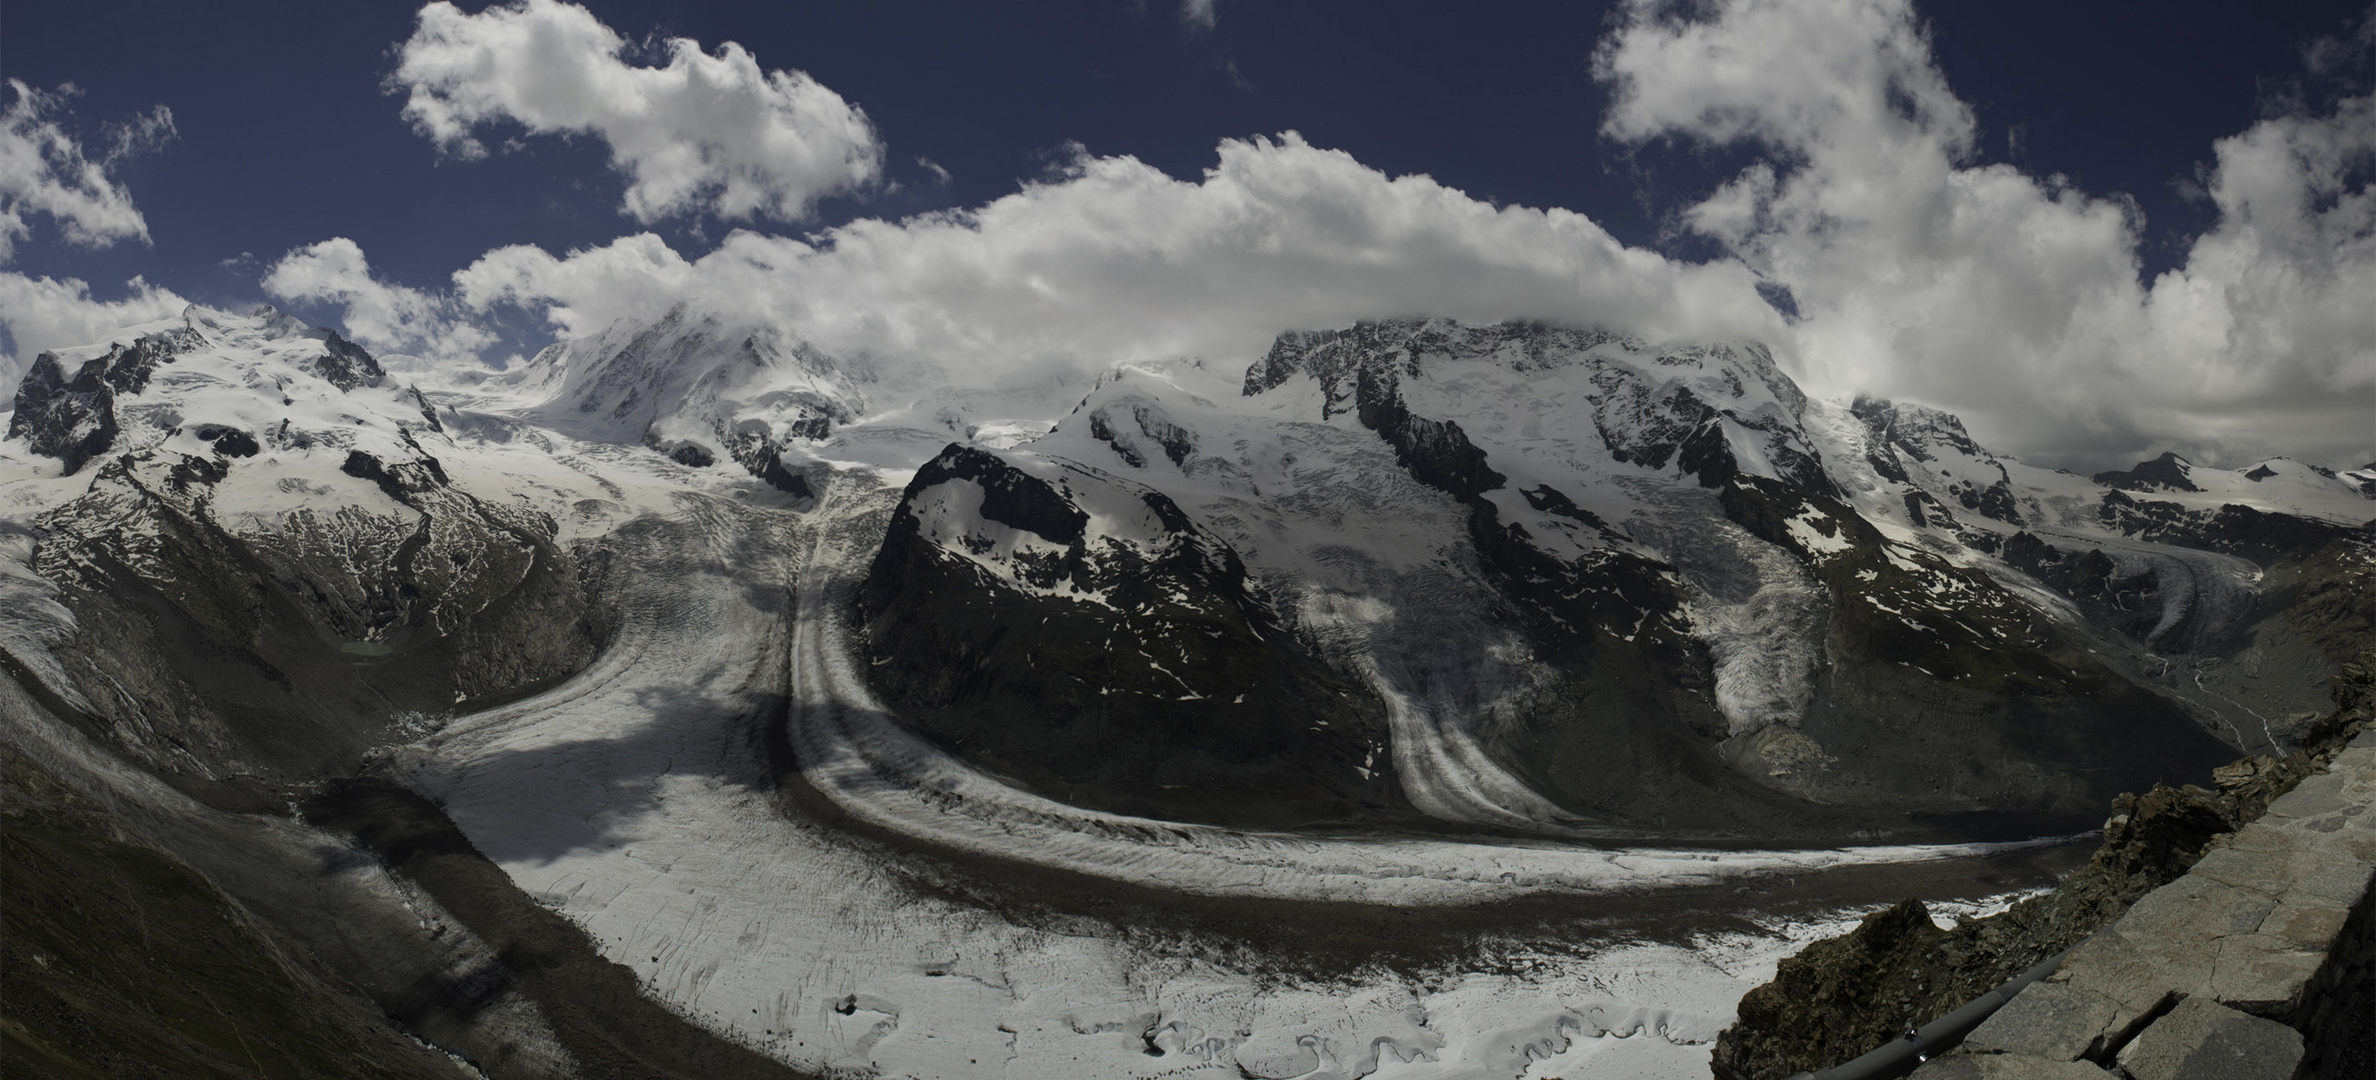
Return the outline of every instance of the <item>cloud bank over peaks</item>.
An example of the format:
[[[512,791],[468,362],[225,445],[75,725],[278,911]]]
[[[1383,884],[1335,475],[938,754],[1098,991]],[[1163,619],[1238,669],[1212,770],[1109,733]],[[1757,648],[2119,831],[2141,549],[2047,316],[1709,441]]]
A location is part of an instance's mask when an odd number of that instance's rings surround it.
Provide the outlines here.
[[[2341,464],[2376,457],[2368,419],[2376,394],[2376,98],[2348,96],[2323,112],[2273,115],[2218,143],[2201,187],[2219,215],[2175,270],[2140,281],[2141,217],[2133,202],[1978,158],[1975,113],[1950,87],[1909,0],[1631,0],[1593,54],[1594,73],[1614,91],[1600,133],[1616,145],[1748,148],[1759,160],[1674,215],[1675,228],[1712,240],[1724,254],[1701,264],[1622,244],[1582,214],[1482,202],[1423,175],[1393,177],[1294,135],[1225,141],[1201,178],[1177,179],[1132,157],[1077,156],[1047,176],[980,207],[840,225],[799,239],[739,229],[705,253],[686,254],[648,231],[565,253],[518,245],[488,251],[435,291],[375,279],[359,247],[340,238],[288,253],[264,281],[281,300],[342,306],[352,336],[378,348],[457,358],[485,351],[518,314],[572,338],[689,302],[723,319],[769,325],[833,352],[929,365],[983,383],[1187,355],[1228,363],[1254,359],[1279,331],[1414,314],[1598,324],[1656,339],[1761,339],[1816,394],[1872,392],[1955,410],[1991,445],[2087,471],[2171,450],[2223,465],[2275,452]],[[466,155],[489,122],[603,136],[629,181],[629,212],[645,219],[686,211],[782,219],[820,194],[874,182],[883,151],[860,113],[801,75],[761,74],[745,51],[670,41],[666,69],[628,65],[631,48],[579,6],[524,0],[468,17],[444,2],[424,7],[394,83],[413,88],[408,114],[424,134]],[[839,140],[848,172],[813,174],[758,163],[764,140],[729,138],[737,123],[771,125],[821,146]],[[796,105],[802,86],[826,104]]]
[[[289,252],[269,269],[260,283],[271,295],[285,302],[335,305],[341,308],[348,335],[370,349],[395,351],[440,360],[475,360],[498,336],[469,319],[448,296],[384,282],[373,275],[361,247],[348,238],[337,237]]]
[[[864,113],[802,71],[763,70],[749,51],[730,41],[708,54],[692,39],[674,38],[658,44],[667,65],[647,68],[626,62],[630,44],[582,6],[557,0],[518,0],[471,15],[442,0],[419,9],[415,33],[401,45],[389,87],[408,93],[404,114],[419,133],[464,160],[485,155],[480,130],[510,121],[535,134],[592,135],[608,145],[613,166],[628,179],[622,211],[644,224],[678,215],[709,213],[727,220],[801,221],[821,197],[863,189],[880,181],[884,148]]]
[[[1217,164],[1196,181],[1176,179],[1133,158],[1080,156],[1058,174],[971,211],[935,213],[900,221],[858,220],[803,241],[740,230],[691,260],[648,232],[560,256],[528,245],[495,249],[454,275],[452,292],[431,296],[374,281],[354,245],[336,240],[291,253],[266,279],[278,296],[344,304],[354,335],[467,342],[467,332],[446,325],[523,309],[567,337],[596,333],[620,317],[653,317],[686,299],[723,318],[771,324],[831,351],[938,365],[958,378],[987,380],[1099,369],[1119,361],[1195,356],[1250,363],[1282,329],[1338,326],[1360,318],[1426,313],[1486,322],[1521,316],[1615,326],[1651,336],[1771,337],[1783,328],[1737,263],[1690,267],[1619,243],[1589,219],[1568,211],[1490,205],[1422,176],[1390,177],[1338,151],[1315,148],[1292,133],[1277,138],[1221,142]]]
[[[1975,161],[1973,112],[1951,91],[1908,0],[1713,0],[1681,12],[1652,0],[1633,0],[1595,54],[1595,73],[1616,92],[1601,133],[1624,145],[1660,141],[1759,148],[1764,158],[1678,216],[1681,227],[1716,240],[1770,284],[1786,288],[1797,310],[1787,349],[1817,392],[1863,390],[1933,402],[1962,412],[1983,437],[2050,461],[2109,464],[2173,446],[2209,461],[2257,455],[2278,445],[2314,459],[2358,461],[2375,452],[2368,421],[2376,389],[2376,225],[2369,165],[2376,152],[2376,117],[2366,96],[2343,99],[2329,116],[2277,115],[2217,144],[2208,190],[2221,215],[2177,270],[2139,281],[2140,216],[2130,200],[2088,196],[2061,179]]]

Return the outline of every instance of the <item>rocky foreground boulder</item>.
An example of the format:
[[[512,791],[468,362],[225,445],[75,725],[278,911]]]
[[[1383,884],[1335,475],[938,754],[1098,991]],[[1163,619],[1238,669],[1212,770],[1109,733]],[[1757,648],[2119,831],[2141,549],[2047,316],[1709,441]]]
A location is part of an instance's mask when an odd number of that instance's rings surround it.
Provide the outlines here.
[[[2260,817],[2267,807],[2306,777],[2316,774],[2376,717],[2376,650],[2367,650],[2330,681],[2335,709],[2311,729],[2302,747],[2281,758],[2268,755],[2240,759],[2213,772],[2215,791],[2192,785],[2119,796],[2094,857],[2051,892],[2020,903],[2001,914],[1940,930],[1920,901],[1911,899],[1869,916],[1845,935],[1814,943],[1779,966],[1775,980],[1743,996],[1737,1023],[1720,1034],[1711,1063],[1718,1080],[1773,1080],[1841,1064],[1942,1016],[2104,928],[2147,893],[2182,876],[2211,849],[2215,840]]]

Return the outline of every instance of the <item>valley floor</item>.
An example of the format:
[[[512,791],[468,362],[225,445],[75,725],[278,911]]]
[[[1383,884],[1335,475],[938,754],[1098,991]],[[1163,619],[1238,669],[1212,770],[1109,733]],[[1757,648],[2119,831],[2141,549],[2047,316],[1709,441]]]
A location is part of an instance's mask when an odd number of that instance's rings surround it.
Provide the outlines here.
[[[597,665],[550,693],[456,720],[382,765],[440,805],[472,843],[534,898],[584,928],[604,957],[631,970],[651,995],[704,1026],[802,1069],[926,1077],[1325,1076],[1551,1076],[1586,1068],[1612,1075],[1698,1076],[1735,1000],[1800,944],[1902,895],[1994,902],[2049,882],[2068,854],[2060,847],[1970,845],[1793,851],[1605,850],[1564,842],[1265,835],[1088,813],[1017,791],[945,757],[883,717],[855,675],[836,611],[894,494],[876,490],[798,516],[685,495],[675,516],[623,529],[641,576],[620,594],[621,630]]]

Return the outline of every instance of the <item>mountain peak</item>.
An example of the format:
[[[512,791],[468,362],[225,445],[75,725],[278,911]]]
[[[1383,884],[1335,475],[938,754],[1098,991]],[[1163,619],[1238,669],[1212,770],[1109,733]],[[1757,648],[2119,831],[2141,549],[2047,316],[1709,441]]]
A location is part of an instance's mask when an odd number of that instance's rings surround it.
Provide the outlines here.
[[[2192,492],[2202,490],[2192,481],[2193,464],[2174,452],[2164,452],[2156,458],[2138,463],[2134,468],[2125,471],[2113,470],[2097,473],[2092,477],[2097,483],[2127,491],[2150,491],[2163,489]]]

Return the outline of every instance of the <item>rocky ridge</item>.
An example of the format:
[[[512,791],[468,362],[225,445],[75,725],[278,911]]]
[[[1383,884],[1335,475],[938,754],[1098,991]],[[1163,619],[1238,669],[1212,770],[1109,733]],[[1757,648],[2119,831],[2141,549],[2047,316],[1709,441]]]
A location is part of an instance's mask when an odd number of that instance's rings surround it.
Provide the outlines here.
[[[1229,823],[1298,824],[1388,808],[1399,801],[1380,708],[1296,641],[1232,548],[1195,525],[1161,492],[1075,467],[1029,469],[993,452],[952,444],[910,481],[865,581],[857,612],[874,682],[907,719],[1025,786],[1079,805]]]

